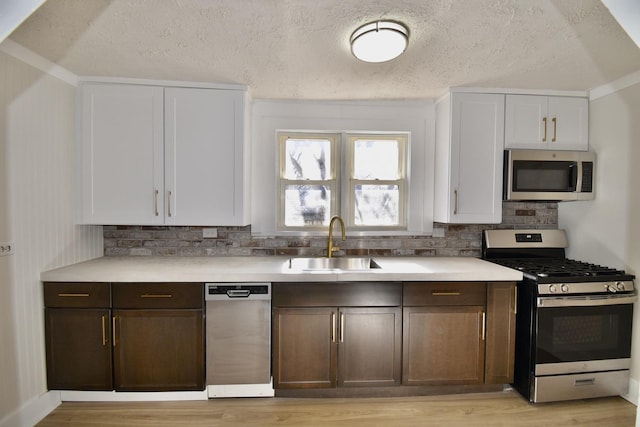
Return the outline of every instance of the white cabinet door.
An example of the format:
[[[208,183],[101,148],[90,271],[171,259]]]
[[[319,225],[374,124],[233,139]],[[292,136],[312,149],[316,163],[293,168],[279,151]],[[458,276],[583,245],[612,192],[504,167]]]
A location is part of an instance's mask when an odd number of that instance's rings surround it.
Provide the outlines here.
[[[588,102],[587,98],[526,95],[507,95],[505,111],[505,148],[512,149],[584,150],[588,150]]]
[[[243,186],[245,182],[244,122],[243,118],[245,101],[244,92],[231,90],[176,88],[166,88],[165,93],[165,224],[194,225],[246,225],[245,207],[243,203]]]
[[[184,88],[166,88],[155,86],[85,83],[81,89],[81,152],[82,222],[93,224],[152,225],[245,225],[249,223],[247,179],[248,150],[245,132],[246,94],[240,90]]]
[[[502,174],[504,115],[504,94],[452,93],[450,99],[437,105],[437,109],[443,108],[450,111],[437,111],[436,136],[436,181],[435,220],[439,222],[454,223],[500,223],[502,215]],[[444,126],[449,129],[437,129]]]
[[[549,115],[551,119],[549,130],[551,140],[549,144],[549,149],[568,150],[577,150],[588,151],[588,100],[584,98],[556,97],[549,97],[548,107]]]
[[[505,109],[505,148],[519,148],[523,149],[536,148],[546,148],[547,139],[548,139],[546,123],[548,115],[548,104],[546,96],[519,95],[507,95]]]
[[[163,217],[161,213],[163,176],[162,164],[163,154],[163,89],[158,87],[129,85],[83,84],[81,90],[81,155],[81,222],[95,224],[163,224]]]

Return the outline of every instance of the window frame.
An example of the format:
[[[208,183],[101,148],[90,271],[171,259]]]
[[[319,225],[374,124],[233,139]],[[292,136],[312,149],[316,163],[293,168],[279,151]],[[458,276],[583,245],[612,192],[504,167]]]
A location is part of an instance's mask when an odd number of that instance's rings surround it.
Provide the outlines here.
[[[286,226],[284,217],[286,198],[284,193],[285,189],[288,185],[324,185],[330,187],[331,190],[329,219],[332,215],[337,215],[340,210],[339,204],[340,200],[337,196],[342,192],[339,186],[341,166],[340,133],[330,132],[277,131],[278,182],[276,187],[279,200],[276,206],[276,230],[282,232],[301,231],[299,232],[324,230],[327,226],[322,224],[315,226]],[[286,149],[284,148],[288,139],[308,139],[329,140],[331,149],[331,159],[328,170],[330,178],[325,180],[289,179],[285,177],[286,171]]]
[[[276,204],[276,233],[313,234],[326,231],[327,224],[295,226],[286,226],[284,216],[286,199],[285,188],[289,185],[324,185],[330,187],[330,211],[329,216],[340,215],[351,233],[359,233],[408,231],[409,214],[409,187],[410,177],[409,172],[411,131],[397,132],[372,131],[362,132],[298,131],[276,130],[277,154],[278,167],[277,165]],[[286,141],[291,138],[329,140],[332,153],[329,171],[332,179],[318,180],[294,180],[286,178]],[[396,139],[398,143],[398,178],[394,180],[358,180],[354,179],[355,141],[363,139],[372,140],[381,140]],[[398,185],[399,194],[398,205],[399,224],[395,225],[355,225],[355,186],[361,184],[372,185]]]
[[[345,157],[344,175],[349,175],[343,182],[343,188],[341,192],[343,211],[345,215],[345,225],[355,230],[368,231],[384,231],[407,230],[408,219],[407,214],[409,207],[408,191],[409,183],[408,168],[409,160],[409,146],[410,132],[348,132],[343,134],[343,148],[346,152]],[[397,225],[359,225],[355,223],[355,189],[357,185],[397,185],[399,193],[398,204],[398,214],[399,220]],[[378,179],[366,180],[354,178],[355,164],[355,141],[364,139],[369,140],[384,140],[395,139],[398,143],[398,178],[394,180],[382,180]]]

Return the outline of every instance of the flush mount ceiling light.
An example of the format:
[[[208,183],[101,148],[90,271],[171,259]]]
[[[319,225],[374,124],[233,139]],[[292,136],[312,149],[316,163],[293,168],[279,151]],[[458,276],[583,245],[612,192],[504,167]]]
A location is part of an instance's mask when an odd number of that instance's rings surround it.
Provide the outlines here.
[[[408,28],[401,23],[389,21],[376,21],[364,25],[358,28],[351,36],[350,40],[352,52],[356,58],[368,62],[383,62],[391,60],[397,57],[404,52],[408,44]]]

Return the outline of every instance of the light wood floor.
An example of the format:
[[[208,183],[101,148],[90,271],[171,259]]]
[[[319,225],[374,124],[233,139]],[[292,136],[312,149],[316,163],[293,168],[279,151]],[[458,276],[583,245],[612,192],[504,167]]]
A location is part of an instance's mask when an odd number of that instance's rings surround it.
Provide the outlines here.
[[[531,405],[514,391],[495,393],[418,397],[389,398],[307,399],[281,398],[218,399],[206,401],[172,402],[83,403],[65,402],[45,418],[38,426],[213,426],[321,426],[325,427],[344,426],[355,427],[396,426],[566,426],[631,427],[635,425],[636,407],[620,397]]]

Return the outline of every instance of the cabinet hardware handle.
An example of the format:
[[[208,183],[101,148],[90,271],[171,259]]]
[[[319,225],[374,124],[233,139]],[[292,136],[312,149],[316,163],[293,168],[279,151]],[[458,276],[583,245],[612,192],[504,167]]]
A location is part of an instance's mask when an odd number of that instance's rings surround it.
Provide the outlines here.
[[[332,313],[332,317],[331,322],[332,320],[331,331],[331,341],[334,343],[336,343],[336,314],[334,313]]]
[[[591,385],[595,384],[596,380],[595,378],[588,378],[586,379],[580,379],[574,380],[574,386],[580,386]]]
[[[141,294],[140,297],[143,298],[172,298],[172,294]]]
[[[517,314],[517,297],[518,293],[517,290],[517,286],[514,286],[514,312],[513,310],[514,315]]]
[[[556,117],[554,117],[552,118],[553,128],[553,135],[552,142],[556,142],[557,132],[557,121]]]
[[[461,292],[457,291],[432,291],[432,296],[457,296],[461,295]]]
[[[481,313],[482,317],[482,321],[481,319],[482,324],[481,325],[482,329],[481,332],[482,341],[485,341],[486,329],[486,314],[484,311]]]
[[[454,214],[455,216],[458,212],[458,189],[454,190]]]
[[[102,343],[103,347],[107,345],[106,332],[106,318],[104,315],[101,317],[102,323]]]
[[[170,191],[168,191],[168,204],[167,202],[168,210],[168,217],[172,217],[171,206],[171,200],[172,192]]]
[[[156,189],[154,189],[154,212],[155,216],[159,216],[158,205],[158,199],[159,191]]]
[[[112,325],[113,333],[112,331],[113,337],[113,341],[112,343],[113,347],[116,347],[117,339],[117,327],[116,329],[117,316],[113,316],[112,319]]]
[[[340,316],[340,332],[339,341],[340,343],[344,343],[344,326],[345,320],[344,313],[341,313]]]
[[[58,293],[58,297],[90,297],[90,294],[88,293]]]
[[[544,135],[542,141],[542,142],[546,142],[547,138],[547,117],[544,117],[543,120],[544,131]]]

